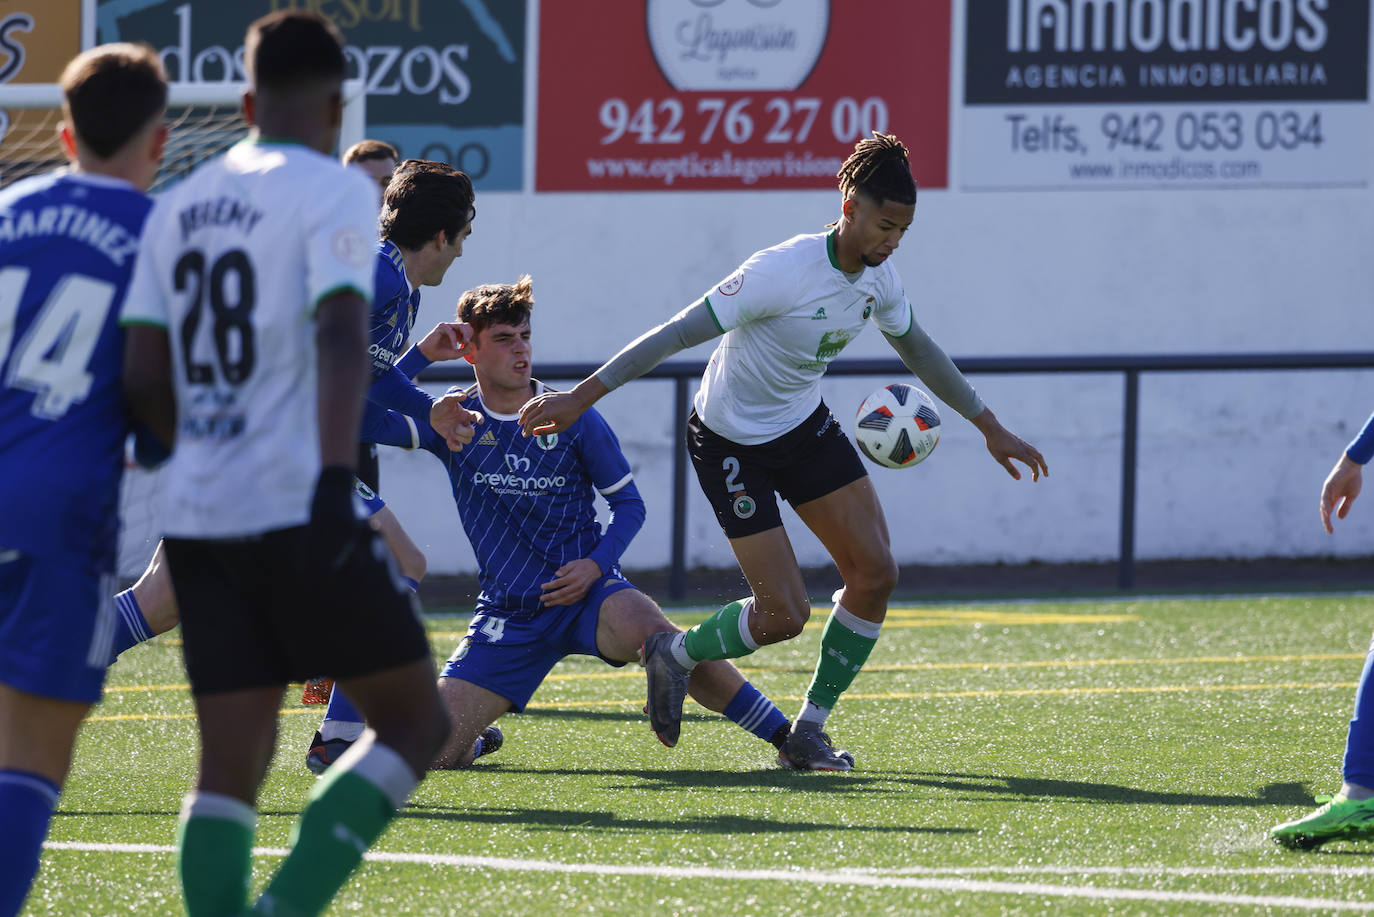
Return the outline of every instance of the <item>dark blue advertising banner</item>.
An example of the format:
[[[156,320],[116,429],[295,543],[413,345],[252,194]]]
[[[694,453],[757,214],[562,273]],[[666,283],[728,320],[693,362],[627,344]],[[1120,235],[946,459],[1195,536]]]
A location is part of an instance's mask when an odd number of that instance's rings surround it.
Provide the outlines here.
[[[965,188],[1341,185],[1366,183],[1369,169],[1369,0],[964,0],[965,52],[961,176]]]
[[[323,15],[340,28],[346,40],[350,77],[362,80],[366,88],[367,136],[394,144],[403,156],[447,161],[469,173],[480,190],[514,190],[523,186],[524,102],[527,9],[525,0],[243,0],[239,2],[193,3],[182,0],[96,0],[97,41],[144,40],[158,50],[172,81],[198,83],[243,81],[243,35],[248,24],[261,15],[281,9],[307,9]]]

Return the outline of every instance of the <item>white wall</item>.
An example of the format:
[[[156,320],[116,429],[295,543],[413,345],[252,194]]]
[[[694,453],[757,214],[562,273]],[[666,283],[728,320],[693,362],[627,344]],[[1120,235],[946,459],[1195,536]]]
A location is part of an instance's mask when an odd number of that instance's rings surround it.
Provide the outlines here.
[[[953,356],[1374,349],[1374,190],[1340,189],[974,193],[923,191],[914,225],[894,258],[923,325]],[[686,193],[605,194],[482,194],[474,234],[443,287],[425,291],[420,325],[449,317],[460,290],[476,283],[535,276],[535,361],[598,362],[708,289],[752,252],[800,232],[817,231],[839,211],[837,192]],[[1374,511],[1361,505],[1333,538],[1321,531],[1315,506],[1323,475],[1374,406],[1374,372],[1312,372],[1145,375],[1142,384],[1137,548],[1140,558],[1363,554],[1374,551]],[[988,457],[974,428],[946,409],[944,439],[932,458],[911,471],[874,470],[900,561],[932,563],[1104,560],[1117,555],[1123,383],[1119,374],[1081,376],[978,376],[972,381],[1006,424],[1043,449],[1052,475],[1041,483],[1014,482]],[[645,380],[609,396],[599,407],[619,433],[649,507],[649,520],[624,560],[632,568],[669,563],[671,384]],[[443,471],[430,457],[387,450],[382,468],[383,492],[429,556],[435,573],[476,569],[449,500]],[[688,564],[731,568],[734,562],[703,498],[690,480]],[[863,395],[884,380],[836,378],[826,381],[826,400],[847,424]],[[789,528],[803,563],[825,563],[821,545],[789,514]],[[850,345],[843,358],[892,355],[879,334],[871,331]],[[685,356],[704,361],[709,346]]]

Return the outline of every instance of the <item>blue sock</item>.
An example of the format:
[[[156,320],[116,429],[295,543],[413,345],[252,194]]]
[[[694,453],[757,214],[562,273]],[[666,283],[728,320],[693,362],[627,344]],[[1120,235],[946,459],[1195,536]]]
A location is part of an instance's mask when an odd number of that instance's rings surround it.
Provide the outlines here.
[[[326,723],[332,721],[337,722],[356,723],[360,724],[364,722],[364,717],[354,706],[336,682],[331,692],[324,719]]]
[[[779,735],[785,736],[790,724],[786,717],[774,703],[762,694],[750,682],[744,682],[723,712],[726,717],[759,738],[777,745]]]
[[[116,612],[112,643],[110,664],[114,663],[122,652],[154,636],[131,589],[118,593],[114,598]]]
[[[1374,789],[1374,673],[1374,645],[1367,656],[1355,697],[1354,713],[1350,722],[1343,768],[1343,778],[1347,782]]]
[[[4,813],[4,829],[0,831],[0,915],[7,917],[18,913],[39,866],[42,845],[59,795],[59,788],[46,778],[26,771],[0,769],[0,813]]]

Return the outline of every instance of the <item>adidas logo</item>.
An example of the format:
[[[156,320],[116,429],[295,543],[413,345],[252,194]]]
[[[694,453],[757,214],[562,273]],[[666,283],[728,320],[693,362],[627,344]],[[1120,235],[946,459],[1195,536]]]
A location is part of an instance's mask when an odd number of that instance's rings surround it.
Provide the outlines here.
[[[475,443],[475,445],[484,446],[494,446],[498,444],[492,430],[488,429]]]
[[[819,307],[812,317],[813,320],[824,320],[827,318],[826,313],[824,307]]]

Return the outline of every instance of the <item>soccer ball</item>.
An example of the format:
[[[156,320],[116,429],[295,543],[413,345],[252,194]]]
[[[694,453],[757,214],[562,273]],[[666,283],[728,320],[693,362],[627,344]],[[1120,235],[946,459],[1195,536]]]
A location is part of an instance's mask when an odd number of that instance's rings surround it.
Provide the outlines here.
[[[924,391],[905,383],[895,383],[878,389],[868,396],[858,408],[854,438],[864,455],[879,465],[890,468],[905,468],[914,466],[922,461],[932,452],[939,440],[941,421],[934,402]]]

